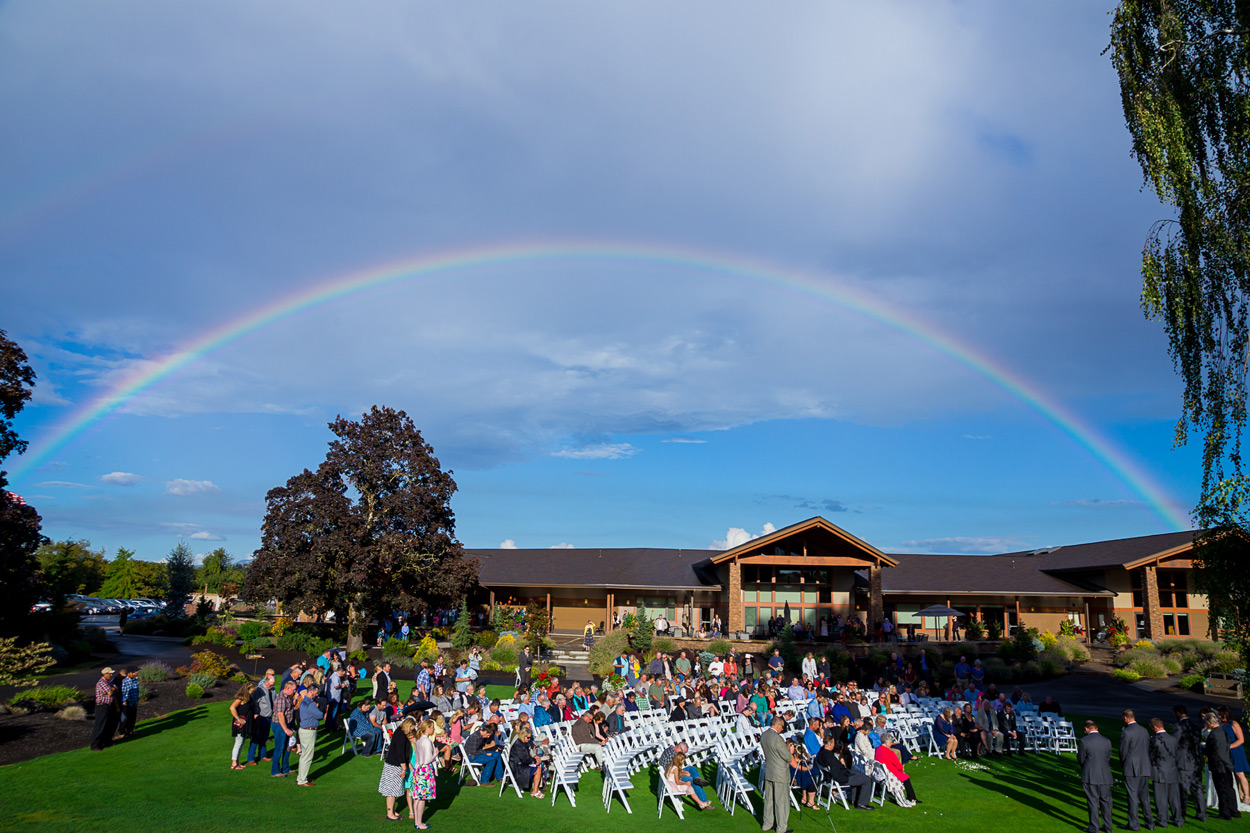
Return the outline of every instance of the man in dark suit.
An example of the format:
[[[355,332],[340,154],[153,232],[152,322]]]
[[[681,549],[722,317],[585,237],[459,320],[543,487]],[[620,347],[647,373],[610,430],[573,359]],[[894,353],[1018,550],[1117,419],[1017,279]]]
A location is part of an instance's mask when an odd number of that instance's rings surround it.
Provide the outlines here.
[[[1182,814],[1187,803],[1192,799],[1195,809],[1195,817],[1202,822],[1206,822],[1206,793],[1202,780],[1204,761],[1202,733],[1199,724],[1188,716],[1186,706],[1177,705],[1172,708],[1177,721],[1171,734],[1177,741],[1177,765]]]
[[[1100,734],[1095,723],[1091,719],[1084,723],[1085,734],[1078,744],[1077,760],[1081,768],[1081,780],[1086,794],[1089,817],[1087,833],[1098,833],[1100,815],[1102,820],[1102,830],[1106,833],[1112,833],[1112,785],[1113,781],[1110,766],[1112,750],[1111,742]]]
[[[1150,721],[1152,735],[1150,739],[1149,754],[1155,795],[1156,823],[1158,827],[1168,827],[1169,818],[1178,827],[1183,826],[1183,809],[1180,801],[1179,784],[1179,774],[1176,762],[1177,754],[1177,740],[1166,733],[1163,721],[1156,717]]]
[[[1153,815],[1150,802],[1149,781],[1151,770],[1149,747],[1149,734],[1143,727],[1136,723],[1133,711],[1127,709],[1122,712],[1125,727],[1120,737],[1119,752],[1127,795],[1127,830],[1140,830],[1139,810],[1144,812],[1146,829],[1153,829]]]
[[[1205,740],[1206,759],[1218,799],[1219,819],[1241,818],[1233,778],[1233,768],[1228,739],[1221,725],[1219,717],[1215,712],[1206,714],[1205,723],[1207,734]]]
[[[765,775],[762,831],[774,830],[778,833],[791,833],[788,823],[790,804],[790,753],[785,740],[781,734],[786,728],[785,720],[779,717],[773,719],[769,728],[762,733],[760,741],[764,757]]]
[[[527,644],[519,657],[518,668],[519,686],[528,690],[531,684],[532,658],[530,648]]]
[[[1026,732],[1019,727],[1013,704],[1007,700],[1003,705],[1003,709],[998,715],[999,727],[1005,738],[1005,746],[1007,754],[1024,754],[1025,748]]]

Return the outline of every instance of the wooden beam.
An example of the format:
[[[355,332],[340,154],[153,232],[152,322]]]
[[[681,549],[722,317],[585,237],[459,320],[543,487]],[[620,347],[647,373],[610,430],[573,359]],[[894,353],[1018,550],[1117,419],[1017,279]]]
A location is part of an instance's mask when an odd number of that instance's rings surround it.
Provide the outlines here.
[[[798,561],[794,556],[773,556],[757,555],[741,559],[741,563],[745,564],[795,566],[845,566],[862,568],[868,566],[875,566],[877,562],[866,555],[862,557],[836,556],[810,556]]]

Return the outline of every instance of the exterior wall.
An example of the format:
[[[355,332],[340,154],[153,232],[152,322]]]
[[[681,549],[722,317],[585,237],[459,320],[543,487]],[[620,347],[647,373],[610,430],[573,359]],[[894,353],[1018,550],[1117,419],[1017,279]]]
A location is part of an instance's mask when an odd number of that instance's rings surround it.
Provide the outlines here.
[[[585,627],[587,620],[593,621],[596,626],[605,621],[606,611],[606,591],[587,588],[579,591],[574,591],[567,588],[558,588],[552,592],[552,629],[564,631],[580,631]],[[564,595],[577,592],[577,596]]]

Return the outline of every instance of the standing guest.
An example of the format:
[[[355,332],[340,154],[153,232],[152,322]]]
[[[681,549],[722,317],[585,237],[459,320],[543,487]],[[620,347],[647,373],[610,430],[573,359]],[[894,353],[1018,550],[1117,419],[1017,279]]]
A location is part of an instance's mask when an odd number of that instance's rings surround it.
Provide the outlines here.
[[[315,683],[307,687],[299,706],[299,720],[298,739],[299,761],[297,773],[297,786],[313,786],[315,782],[308,778],[314,756],[318,725],[324,716],[321,705],[317,702],[318,687]]]
[[[273,712],[273,687],[275,678],[271,670],[260,681],[251,693],[251,707],[249,711],[249,719],[248,732],[250,740],[247,765],[252,766],[257,765],[258,761],[267,760],[266,747],[270,732],[271,720]]]
[[[391,681],[390,676],[391,664],[387,662],[378,667],[372,679],[373,686],[372,691],[372,698],[376,699],[380,697],[384,698],[388,693]]]
[[[782,734],[786,727],[784,719],[777,717],[772,720],[769,727],[762,734],[760,740],[765,765],[764,802],[761,831],[775,830],[779,833],[789,833],[790,783],[790,753]]]
[[[101,672],[101,678],[97,682],[95,688],[95,702],[94,725],[90,740],[90,749],[94,751],[102,750],[112,741],[114,728],[114,694],[112,682],[115,671],[112,667],[104,667]]]
[[[238,759],[245,739],[248,735],[249,722],[251,718],[252,701],[251,697],[253,689],[250,683],[244,683],[237,692],[229,707],[231,718],[231,733],[234,739],[231,757],[230,770],[242,770],[246,768]]]
[[[1151,808],[1149,792],[1149,779],[1151,772],[1149,745],[1149,733],[1140,725],[1136,723],[1133,711],[1128,708],[1121,713],[1125,726],[1120,736],[1119,752],[1127,795],[1127,829],[1139,830],[1139,811],[1144,813],[1146,827],[1153,828],[1153,813]]]
[[[1205,721],[1207,732],[1205,744],[1206,759],[1217,798],[1219,819],[1240,818],[1234,779],[1233,761],[1229,749],[1228,735],[1222,728],[1219,716],[1214,712],[1206,714]]]
[[[1086,833],[1098,833],[1101,817],[1103,833],[1113,833],[1112,818],[1113,805],[1112,801],[1111,742],[1099,732],[1093,720],[1087,720],[1084,725],[1085,734],[1078,744],[1077,760],[1082,769],[1081,778],[1087,800],[1089,819]]]
[[[1250,804],[1250,784],[1247,780],[1247,774],[1250,770],[1245,747],[1245,733],[1240,723],[1234,719],[1228,707],[1222,705],[1217,710],[1224,731],[1228,737],[1230,754],[1233,764],[1233,770],[1241,804]]]
[[[137,720],[137,711],[139,695],[139,683],[137,677],[138,670],[134,667],[129,667],[123,671],[123,679],[121,687],[121,704],[120,719],[121,733],[124,738],[129,738],[133,733]]]
[[[328,729],[333,731],[345,705],[347,688],[345,684],[346,671],[335,668],[328,678],[327,690],[329,706],[326,719]]]
[[[297,685],[296,680],[286,680],[279,691],[274,695],[272,729],[274,740],[274,747],[271,777],[285,777],[290,771],[289,760],[290,748],[294,741],[294,698]]]
[[[1206,822],[1206,792],[1202,783],[1202,776],[1204,764],[1202,729],[1193,719],[1188,717],[1186,707],[1178,704],[1173,709],[1176,721],[1172,735],[1177,741],[1177,761],[1179,788],[1181,798],[1182,818],[1185,805],[1192,799],[1195,807],[1195,819]]]
[[[428,659],[422,658],[414,679],[415,684],[413,692],[419,699],[428,701],[431,697],[433,681],[430,673]]]
[[[518,661],[518,673],[519,687],[528,690],[531,684],[531,680],[533,659],[528,643],[522,651]]]
[[[406,795],[404,784],[408,777],[412,748],[412,742],[416,727],[416,721],[410,717],[402,722],[393,735],[384,760],[378,790],[386,800],[386,818],[390,820],[399,820],[400,816],[395,810],[396,799]]]
[[[1166,733],[1163,721],[1156,717],[1150,721],[1152,733],[1149,750],[1152,780],[1154,784],[1156,816],[1157,827],[1167,827],[1170,817],[1172,824],[1178,827],[1183,826],[1183,809],[1180,801],[1179,784],[1179,775],[1177,765],[1177,740]]]

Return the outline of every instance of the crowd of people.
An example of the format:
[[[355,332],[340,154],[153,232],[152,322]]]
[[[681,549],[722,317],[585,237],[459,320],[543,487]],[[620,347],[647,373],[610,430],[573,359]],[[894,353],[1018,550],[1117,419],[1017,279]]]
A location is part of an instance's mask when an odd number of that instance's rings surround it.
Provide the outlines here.
[[[870,773],[875,767],[901,807],[920,803],[908,766],[913,756],[891,728],[890,714],[920,698],[941,697],[949,703],[932,723],[932,743],[944,758],[1026,754],[1026,732],[1015,711],[1032,700],[1025,691],[999,692],[978,663],[959,658],[953,685],[938,689],[925,652],[910,662],[893,653],[870,685],[859,686],[860,669],[836,680],[826,657],[804,656],[799,674],[789,674],[779,650],[764,658],[734,651],[704,663],[708,655],[658,653],[644,664],[636,653],[620,653],[605,688],[549,677],[542,688],[531,682],[532,657],[527,647],[521,654],[514,700],[506,710],[476,685],[481,654],[471,652],[452,667],[441,655],[414,668],[411,695],[401,699],[391,663],[377,663],[371,672],[332,651],[239,687],[229,706],[232,731],[231,770],[269,763],[272,778],[287,778],[295,755],[297,786],[314,787],[310,770],[320,731],[347,731],[363,756],[385,755],[378,791],[386,799],[386,817],[395,820],[404,804],[416,828],[424,829],[425,804],[436,796],[435,767],[465,766],[467,786],[496,783],[508,773],[528,796],[543,798],[553,760],[548,740],[535,728],[557,723],[571,723],[570,736],[591,767],[603,767],[608,740],[628,730],[630,712],[661,710],[670,722],[715,715],[730,718],[739,731],[759,735],[765,763],[764,830],[785,831],[790,789],[800,790],[804,806],[815,806],[817,785],[823,780],[840,784],[855,807],[872,810]],[[1204,764],[1210,773],[1220,818],[1239,817],[1238,803],[1250,803],[1244,732],[1227,709],[1205,710],[1195,722],[1178,705],[1170,734],[1158,718],[1145,730],[1127,710],[1119,749],[1127,788],[1129,829],[1180,822],[1191,799],[1198,819],[1206,818],[1207,797],[1201,781]],[[105,668],[95,690],[96,712],[91,747],[98,750],[133,731],[138,685],[132,669]],[[1090,721],[1077,751],[1090,810],[1090,833],[1110,829],[1110,746]],[[661,754],[658,767],[669,793],[688,798],[701,809],[712,805],[702,778],[679,743]],[[1048,696],[1036,709],[1062,716],[1061,706]],[[1154,783],[1156,811],[1151,812],[1148,783]]]

